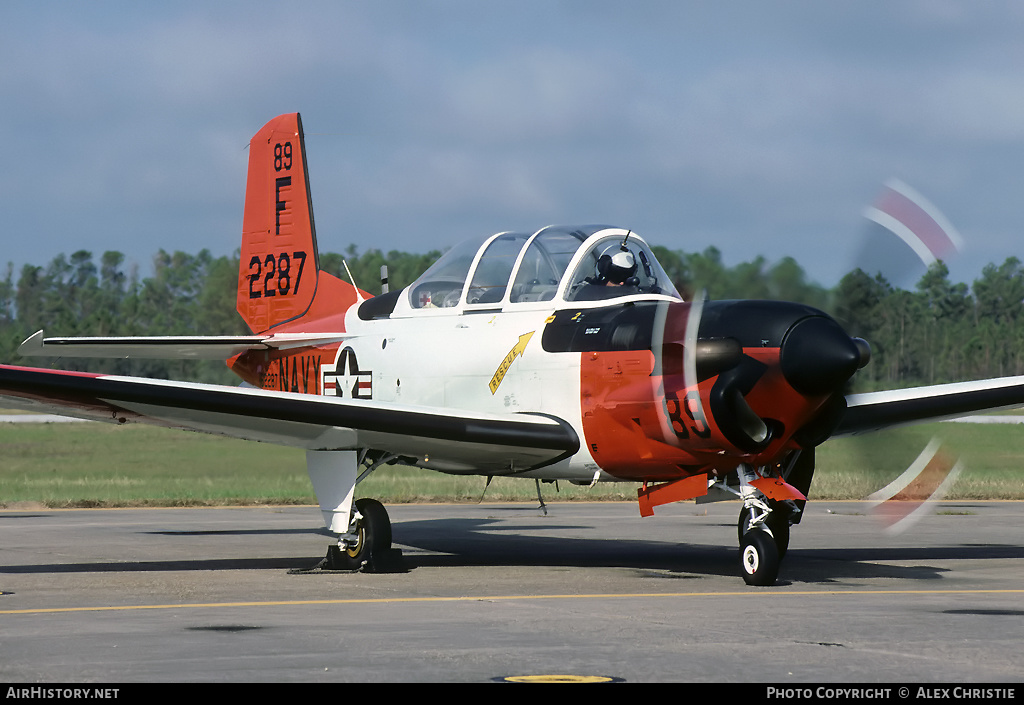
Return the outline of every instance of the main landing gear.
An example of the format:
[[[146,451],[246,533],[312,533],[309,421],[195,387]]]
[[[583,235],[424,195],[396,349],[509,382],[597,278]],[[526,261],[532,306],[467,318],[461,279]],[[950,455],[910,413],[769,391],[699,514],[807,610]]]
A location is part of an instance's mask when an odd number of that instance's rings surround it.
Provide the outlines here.
[[[390,572],[380,569],[387,567],[381,563],[386,563],[393,557],[391,524],[386,509],[379,501],[369,498],[362,498],[355,501],[348,532],[339,536],[338,544],[329,547],[323,568],[328,570],[378,572]]]
[[[370,457],[367,451],[307,451],[307,468],[319,502],[326,527],[338,536],[337,543],[329,547],[325,558],[311,570],[382,572],[404,572],[401,550],[392,547],[392,527],[387,511],[379,501],[369,498],[353,499],[355,485],[382,464],[394,460],[394,456],[381,454]],[[360,465],[367,467],[362,473],[357,473]]]

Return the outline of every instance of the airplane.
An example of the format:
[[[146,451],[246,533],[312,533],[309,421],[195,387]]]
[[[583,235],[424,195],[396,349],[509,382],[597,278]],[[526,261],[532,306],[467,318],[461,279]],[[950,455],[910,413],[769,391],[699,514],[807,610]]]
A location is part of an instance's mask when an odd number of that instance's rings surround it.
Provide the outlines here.
[[[373,295],[320,269],[301,117],[293,112],[271,119],[251,140],[236,305],[252,336],[47,337],[39,330],[18,349],[24,356],[79,357],[220,358],[244,381],[237,387],[0,365],[0,401],[2,405],[116,423],[147,423],[301,448],[326,528],[337,537],[321,564],[326,570],[383,570],[393,556],[391,520],[381,502],[368,497],[353,501],[355,485],[382,465],[414,466],[451,474],[516,477],[590,485],[600,482],[636,482],[639,513],[650,517],[658,505],[687,500],[739,499],[739,572],[748,585],[774,586],[793,525],[800,524],[812,480],[816,447],[830,438],[1024,404],[1024,376],[861,394],[845,394],[848,382],[870,359],[869,343],[850,336],[832,316],[804,304],[755,300],[715,301],[681,297],[643,237],[627,229],[605,225],[549,226],[534,232],[501,232],[455,245],[408,287]]]

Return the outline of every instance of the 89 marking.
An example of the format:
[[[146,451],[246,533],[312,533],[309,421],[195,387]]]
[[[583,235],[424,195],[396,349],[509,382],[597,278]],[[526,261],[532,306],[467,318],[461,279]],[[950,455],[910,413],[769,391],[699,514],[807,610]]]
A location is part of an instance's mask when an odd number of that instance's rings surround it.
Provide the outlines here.
[[[274,167],[275,171],[290,170],[292,166],[292,146],[291,142],[286,142],[282,144],[280,143],[275,144],[274,151]]]

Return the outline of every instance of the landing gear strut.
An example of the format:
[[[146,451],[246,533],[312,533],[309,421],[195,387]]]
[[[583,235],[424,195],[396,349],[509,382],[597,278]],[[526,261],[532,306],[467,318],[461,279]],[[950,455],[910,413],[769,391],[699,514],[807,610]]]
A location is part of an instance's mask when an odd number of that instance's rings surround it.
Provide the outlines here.
[[[338,536],[337,544],[329,547],[326,556],[318,565],[306,572],[321,570],[377,572],[404,572],[401,550],[392,548],[392,530],[387,511],[379,501],[367,497],[352,501],[356,484],[382,464],[395,460],[397,456],[364,451],[307,451],[307,467],[327,529]],[[359,465],[365,465],[366,469],[359,475]]]
[[[741,509],[737,525],[739,542],[742,542],[744,535],[751,530],[767,531],[775,543],[780,561],[784,557],[788,549],[790,537],[790,510],[781,503],[769,501],[770,512],[760,517],[756,522],[752,517],[755,510],[745,507]]]

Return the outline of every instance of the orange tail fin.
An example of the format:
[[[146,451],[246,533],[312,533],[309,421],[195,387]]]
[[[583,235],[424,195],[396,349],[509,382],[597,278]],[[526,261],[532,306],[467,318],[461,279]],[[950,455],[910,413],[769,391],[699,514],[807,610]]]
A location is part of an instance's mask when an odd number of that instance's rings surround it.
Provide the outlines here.
[[[344,312],[359,299],[354,287],[319,269],[319,264],[301,120],[298,112],[279,116],[268,122],[250,141],[250,148],[236,308],[252,331],[259,334],[274,329],[312,332],[343,331]]]

